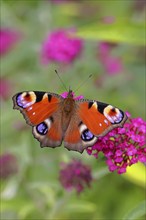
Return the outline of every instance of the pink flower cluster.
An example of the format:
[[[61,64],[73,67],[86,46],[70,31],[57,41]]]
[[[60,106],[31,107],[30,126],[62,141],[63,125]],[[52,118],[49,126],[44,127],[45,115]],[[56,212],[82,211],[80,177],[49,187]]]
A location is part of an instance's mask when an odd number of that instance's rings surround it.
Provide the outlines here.
[[[69,163],[62,163],[61,166],[60,174],[59,178],[61,183],[64,188],[68,190],[72,190],[74,187],[77,192],[78,193],[82,192],[87,185],[89,188],[92,180],[91,170],[90,167],[82,163],[82,162],[78,160],[74,160]]]
[[[17,31],[6,28],[1,28],[0,31],[0,55],[4,55],[11,50],[14,45],[20,40],[21,36],[22,35],[18,32]]]
[[[70,35],[75,31],[59,29],[61,30],[58,30],[53,32],[47,37],[42,46],[41,55],[42,62],[43,64],[47,64],[51,61],[65,63],[69,63],[71,62],[78,56],[82,49],[83,43],[81,39],[73,37],[73,36]]]
[[[122,128],[116,128],[114,129],[105,136],[98,139],[97,143],[93,146],[88,148],[87,151],[89,155],[94,155],[97,159],[99,152],[102,152],[107,159],[107,161],[106,162],[111,172],[117,170],[118,174],[123,174],[121,173],[127,172],[126,171],[127,166],[131,166],[131,165],[136,163],[139,161],[145,163],[146,163],[146,149],[144,145],[146,144],[146,123],[143,119],[139,118],[129,118],[129,122],[125,123],[124,127]]]
[[[117,74],[123,71],[123,65],[121,59],[119,57],[115,57],[111,54],[112,50],[112,49],[115,45],[111,43],[103,42],[102,41],[99,45],[99,50],[98,55],[99,53],[99,59],[101,63],[105,69],[105,70],[108,74],[113,75]]]

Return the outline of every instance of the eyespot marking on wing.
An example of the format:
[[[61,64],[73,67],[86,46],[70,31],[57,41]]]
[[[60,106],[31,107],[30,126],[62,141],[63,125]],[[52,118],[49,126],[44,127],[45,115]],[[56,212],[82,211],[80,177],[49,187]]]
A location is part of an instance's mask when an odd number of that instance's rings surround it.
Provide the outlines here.
[[[27,108],[32,105],[36,102],[36,96],[34,92],[22,92],[24,93],[19,93],[16,98],[16,102],[18,106],[25,109],[26,108]]]
[[[104,115],[112,124],[119,123],[122,121],[124,116],[123,115],[122,111],[117,108],[113,107],[112,105],[108,105],[107,108],[106,106],[103,112]],[[106,120],[105,123],[107,123]]]
[[[36,126],[36,131],[41,135],[45,135],[47,133],[48,129],[48,127],[46,123],[44,122],[40,123],[40,124]]]
[[[87,127],[86,125],[82,123],[79,128],[80,133],[82,141],[85,142],[92,143],[90,144],[95,143],[95,139],[97,139]]]
[[[83,131],[81,135],[82,140],[85,141],[91,141],[94,137],[94,135],[87,129]]]
[[[35,126],[34,126],[33,130],[35,135],[37,136],[35,137],[39,136],[46,135],[51,126],[51,120],[49,119],[47,119],[45,120],[39,124]]]

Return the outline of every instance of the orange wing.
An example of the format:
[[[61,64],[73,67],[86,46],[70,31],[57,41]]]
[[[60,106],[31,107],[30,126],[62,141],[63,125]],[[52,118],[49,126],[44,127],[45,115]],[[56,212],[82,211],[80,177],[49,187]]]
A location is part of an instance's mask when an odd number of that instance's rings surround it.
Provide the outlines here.
[[[95,101],[89,101],[79,100],[80,103],[79,104],[78,113],[82,121],[93,134],[97,137],[106,135],[109,131],[116,127],[122,127],[126,120],[127,120],[127,116],[126,115],[123,111],[108,104],[103,103]]]
[[[56,94],[49,93],[43,92],[36,92],[30,91],[32,92],[23,92],[16,94],[13,98],[14,105],[14,109],[16,109],[20,110],[26,120],[26,121],[28,124],[33,126],[38,124],[43,121],[54,113],[59,110],[59,104],[61,101],[62,97]]]

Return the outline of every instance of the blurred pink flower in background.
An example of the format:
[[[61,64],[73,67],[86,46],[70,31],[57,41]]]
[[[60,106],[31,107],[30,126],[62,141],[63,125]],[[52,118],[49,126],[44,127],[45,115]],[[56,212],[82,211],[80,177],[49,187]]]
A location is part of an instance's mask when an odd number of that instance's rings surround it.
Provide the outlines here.
[[[80,53],[83,47],[83,41],[80,39],[72,36],[70,35],[76,31],[70,30],[59,29],[59,30],[54,31],[48,35],[48,36],[43,43],[41,51],[41,60],[43,64],[47,64],[52,61],[52,62],[69,63],[73,61]]]
[[[111,54],[112,50],[112,48],[116,46],[115,44],[106,42],[102,42],[99,44],[98,57],[98,58],[101,63],[105,69],[106,73],[111,74],[109,75],[114,75],[122,72],[124,69],[121,59],[118,57],[116,57]]]
[[[89,155],[94,155],[97,159],[99,152],[102,152],[107,159],[107,164],[111,172],[117,170],[118,174],[122,174],[122,173],[126,172],[126,170],[127,166],[131,166],[131,165],[136,163],[139,161],[143,163],[146,163],[146,150],[145,146],[146,142],[146,123],[143,119],[139,118],[129,118],[129,122],[125,123],[123,128],[116,128],[114,129],[105,136],[98,139],[97,143],[93,146],[88,148],[87,151]]]
[[[20,40],[22,35],[21,36],[20,32],[14,30],[9,28],[0,28],[0,56],[4,55],[10,51],[19,40]]]
[[[9,80],[5,78],[0,78],[0,99],[5,100],[6,100],[10,97],[12,86]]]
[[[62,185],[65,189],[70,191],[71,190],[74,188],[77,192],[77,193],[81,193],[84,189],[86,187],[90,187],[91,181],[92,183],[92,178],[91,171],[90,167],[82,163],[82,162],[78,160],[74,160],[69,163],[62,163],[61,166],[60,174],[59,178]]]
[[[2,179],[6,179],[15,174],[18,172],[18,168],[17,159],[13,154],[9,153],[5,153],[5,154],[0,155],[0,178]]]
[[[111,24],[115,22],[116,20],[117,19],[113,16],[106,16],[102,18],[102,21],[106,24]]]

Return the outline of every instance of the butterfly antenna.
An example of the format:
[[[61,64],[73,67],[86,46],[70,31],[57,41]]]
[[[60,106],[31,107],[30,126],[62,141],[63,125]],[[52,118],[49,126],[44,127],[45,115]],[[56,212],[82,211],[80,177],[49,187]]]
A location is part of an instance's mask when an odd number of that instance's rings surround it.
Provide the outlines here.
[[[74,92],[75,92],[86,83],[88,82],[86,81],[90,80],[88,79],[92,77],[92,74],[91,74],[87,77],[89,78],[87,78],[82,82],[81,82],[77,88]]]
[[[66,86],[62,79],[58,73],[56,69],[55,72],[60,80],[62,84],[66,91],[68,91]]]

